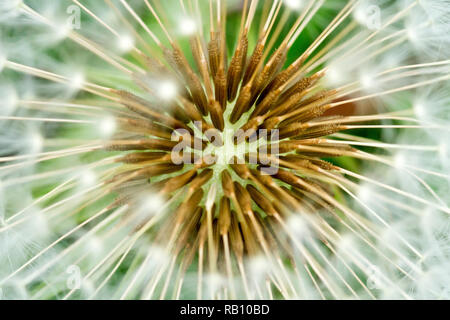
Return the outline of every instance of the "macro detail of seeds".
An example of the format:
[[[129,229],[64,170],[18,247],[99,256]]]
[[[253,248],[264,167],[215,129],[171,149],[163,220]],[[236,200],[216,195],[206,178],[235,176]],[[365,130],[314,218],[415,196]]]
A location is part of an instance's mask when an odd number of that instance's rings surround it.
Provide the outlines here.
[[[450,2],[446,0],[332,0],[99,0],[30,1],[0,1],[0,299],[450,299],[450,196]]]

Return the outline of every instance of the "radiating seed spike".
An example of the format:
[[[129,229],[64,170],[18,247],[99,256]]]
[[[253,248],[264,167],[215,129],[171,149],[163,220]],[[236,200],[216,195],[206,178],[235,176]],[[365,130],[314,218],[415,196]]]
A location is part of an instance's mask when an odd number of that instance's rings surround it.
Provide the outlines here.
[[[283,89],[279,88],[268,92],[267,94],[262,101],[258,104],[256,106],[252,114],[252,118],[253,117],[266,113],[269,109],[270,110],[272,106],[276,103],[279,97],[281,96],[282,90]]]
[[[251,177],[251,173],[249,169],[246,164],[241,164],[237,163],[237,159],[235,156],[231,164],[230,165],[231,167],[236,173],[239,177],[245,180],[250,178]]]
[[[246,34],[244,34],[239,41],[233,57],[230,64],[228,71],[227,77],[228,91],[228,100],[229,102],[233,101],[236,97],[237,91],[238,91],[238,87],[242,77],[243,71],[245,67],[246,58],[248,47],[248,39]]]
[[[234,189],[236,193],[236,197],[241,208],[242,212],[248,215],[253,214],[251,198],[249,194],[245,188],[239,183],[235,181],[234,184]]]
[[[216,77],[217,74],[219,69],[220,61],[220,45],[219,40],[220,35],[218,32],[215,32],[211,33],[211,39],[209,43],[208,44],[208,52],[210,68],[212,77]]]
[[[280,117],[271,117],[264,121],[263,125],[262,123],[263,128],[264,128],[269,131],[275,129],[280,122],[281,121]]]
[[[104,149],[110,151],[118,151],[141,150],[156,150],[171,151],[177,142],[167,140],[163,139],[156,139],[148,138],[150,139],[133,140],[135,141],[127,140],[118,140],[105,143]]]
[[[189,186],[189,192],[193,192],[198,189],[199,189],[211,179],[213,175],[213,170],[209,169],[205,169],[195,177],[192,181]]]
[[[234,194],[234,190],[233,181],[229,173],[226,169],[222,171],[221,176],[222,185],[224,194],[229,198],[231,198]]]
[[[202,121],[203,118],[201,113],[200,113],[198,109],[193,103],[186,99],[182,98],[180,100],[183,107],[188,117],[193,121]]]
[[[259,39],[257,44],[250,59],[248,64],[244,75],[242,84],[243,86],[247,84],[253,76],[256,71],[257,73],[257,70],[260,64],[264,51],[265,44],[264,43],[263,39]]]
[[[301,133],[306,131],[309,127],[309,125],[304,123],[293,123],[289,125],[284,127],[280,127],[279,130],[279,135],[280,139],[283,139],[288,137],[300,135]]]
[[[243,87],[242,88],[240,92],[230,117],[230,122],[233,124],[237,122],[240,118],[244,112],[248,110],[250,106],[250,102],[252,94],[251,92],[252,88],[251,82]]]
[[[263,194],[252,185],[248,184],[246,188],[251,197],[256,204],[263,210],[265,214],[272,216],[276,214],[277,214],[277,212],[270,202]]]
[[[196,229],[201,217],[202,217],[203,213],[203,208],[199,207],[197,207],[192,214],[192,215],[186,217],[188,222],[184,223],[181,233],[177,239],[177,245],[175,251],[176,252],[182,251],[182,250],[186,248],[187,245],[193,237],[193,234],[196,233]]]
[[[301,178],[292,173],[288,171],[283,169],[279,169],[277,173],[275,175],[276,178],[292,186],[297,187],[302,187],[305,185],[302,182]]]
[[[231,246],[234,253],[238,260],[240,260],[243,258],[244,250],[244,243],[238,221],[237,214],[233,209],[230,214],[231,218],[230,233]]]
[[[120,162],[130,164],[138,163],[147,161],[160,159],[161,160],[165,159],[167,155],[170,155],[168,153],[164,152],[134,152],[136,153],[131,153],[117,159],[116,162]]]
[[[197,171],[196,169],[192,169],[178,176],[170,178],[164,182],[163,187],[161,190],[162,193],[170,193],[177,190],[192,181],[197,175]]]
[[[280,47],[274,54],[267,64],[264,67],[262,71],[255,79],[252,89],[252,105],[261,93],[272,79],[273,77],[283,65],[285,61],[286,57],[286,52]]]
[[[119,117],[121,118],[116,118],[116,120],[119,124],[120,129],[125,131],[149,135],[165,139],[170,139],[172,130],[157,123],[150,121],[146,119],[130,118],[123,118]]]
[[[120,97],[122,104],[126,106],[130,110],[141,116],[159,121],[164,124],[170,126],[174,128],[182,128],[190,131],[190,128],[180,121],[170,116],[166,115],[160,110],[156,108],[147,101],[133,94],[126,91],[120,90],[112,90],[112,92],[116,94]]]
[[[257,117],[250,120],[245,124],[238,130],[237,130],[233,136],[234,144],[238,144],[242,143],[245,139],[249,139],[253,137],[256,133],[258,128],[263,122],[263,117]]]
[[[311,127],[303,131],[300,131],[299,134],[295,134],[291,135],[292,137],[293,135],[295,139],[311,139],[330,135],[343,130],[346,128],[344,127],[343,127],[338,124],[325,124],[327,125],[322,125]]]
[[[189,198],[185,202],[181,203],[178,209],[179,210],[183,213],[183,215],[190,213],[192,214],[199,204],[202,199],[204,195],[204,193],[203,189],[199,188],[199,189],[192,193]]]
[[[220,234],[223,235],[227,234],[229,231],[231,224],[230,202],[229,198],[225,197],[222,197],[220,202],[219,215],[219,224]]]
[[[271,91],[277,89],[286,83],[300,68],[302,64],[300,63],[298,64],[293,64],[289,66],[284,70],[279,73],[268,85],[263,91],[260,98],[259,97],[258,103]]]
[[[190,89],[193,101],[199,110],[204,116],[207,115],[208,101],[205,93],[201,83],[198,77],[192,72],[191,72],[187,74],[187,80],[189,88]]]
[[[210,111],[211,119],[214,125],[218,130],[223,131],[224,127],[224,121],[222,109],[220,103],[214,100],[210,102]]]
[[[227,100],[227,76],[226,76],[224,68],[220,66],[216,75],[213,79],[214,79],[215,91],[215,99],[220,103],[222,110],[226,110]]]

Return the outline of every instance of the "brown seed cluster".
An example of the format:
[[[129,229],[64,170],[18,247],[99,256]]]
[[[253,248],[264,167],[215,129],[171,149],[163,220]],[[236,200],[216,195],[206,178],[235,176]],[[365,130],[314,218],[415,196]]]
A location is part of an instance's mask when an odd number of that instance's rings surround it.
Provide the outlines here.
[[[151,188],[175,203],[175,209],[159,227],[154,240],[169,245],[172,252],[180,257],[183,267],[187,269],[195,256],[202,260],[204,251],[208,251],[208,262],[211,269],[230,273],[234,264],[239,265],[245,256],[278,252],[290,256],[291,250],[280,232],[276,231],[289,215],[307,212],[313,215],[320,208],[328,211],[332,205],[324,195],[330,192],[328,186],[319,179],[324,171],[332,171],[336,167],[320,158],[341,156],[352,150],[350,146],[330,142],[322,138],[346,128],[339,124],[339,117],[323,116],[336,96],[337,90],[320,90],[319,82],[325,73],[304,74],[301,68],[308,55],[302,55],[293,63],[286,67],[287,46],[285,41],[274,51],[267,48],[267,33],[263,30],[253,52],[249,54],[248,31],[243,25],[232,56],[229,60],[225,43],[224,18],[211,33],[209,43],[195,34],[190,40],[191,51],[196,66],[191,65],[177,43],[171,43],[171,48],[162,48],[165,63],[147,56],[141,56],[147,67],[148,75],[153,78],[163,77],[177,83],[179,89],[176,97],[169,102],[163,101],[152,102],[131,93],[118,90],[114,92],[129,112],[118,118],[121,129],[121,137],[108,143],[107,150],[131,151],[118,160],[125,165],[109,182],[116,183],[115,189]],[[224,129],[226,123],[235,124],[243,120],[241,128],[247,135],[235,134],[235,144],[243,143],[259,129],[279,132],[279,141],[266,140],[267,147],[244,155],[244,163],[235,161],[219,171],[207,158],[214,155],[198,157],[196,150],[205,150],[210,143],[220,146],[223,141],[212,141],[211,137],[198,134],[195,125],[203,132],[214,130],[220,134]],[[178,128],[190,133],[179,137],[188,147],[179,155],[194,160],[191,164],[174,164],[171,152],[180,141],[172,141],[172,134]],[[274,174],[268,175],[262,171],[268,163],[277,163]],[[155,95],[140,76],[136,76],[136,82],[151,95]],[[133,192],[125,192],[116,203],[130,202]],[[275,142],[279,148],[271,148]]]

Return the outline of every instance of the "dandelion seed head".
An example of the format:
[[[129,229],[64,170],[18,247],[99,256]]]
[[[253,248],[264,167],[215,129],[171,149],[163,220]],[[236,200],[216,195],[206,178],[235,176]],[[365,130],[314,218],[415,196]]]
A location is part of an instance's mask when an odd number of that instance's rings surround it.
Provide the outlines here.
[[[448,55],[445,26],[448,22],[443,3],[384,2],[374,5],[369,0],[347,5],[338,19],[323,13],[345,7],[315,1],[306,13],[304,1],[286,0],[278,2],[245,1],[211,2],[211,8],[174,2],[157,4],[120,1],[112,3],[88,2],[81,9],[82,29],[69,27],[66,8],[46,0],[30,7],[22,4],[24,18],[7,25],[8,56],[4,59],[2,77],[14,76],[0,88],[5,107],[1,110],[0,175],[9,190],[0,194],[0,216],[5,223],[0,234],[14,243],[2,244],[2,251],[11,252],[16,245],[20,250],[11,269],[10,279],[24,279],[31,296],[55,298],[47,282],[68,298],[102,297],[139,298],[256,298],[335,298],[393,297],[430,297],[447,292],[437,279],[448,264],[445,254],[446,232],[438,228],[448,213],[447,148],[436,157],[436,140],[448,146],[442,129],[448,125],[448,61],[428,58]],[[59,280],[65,264],[78,266],[82,275],[90,275],[80,291],[73,291]],[[46,247],[50,252],[43,265],[35,266],[32,257],[45,254]],[[424,284],[414,281],[423,272],[430,272]],[[9,265],[2,253],[0,265]],[[14,30],[23,26],[25,37]],[[304,288],[297,291],[297,276]],[[430,256],[421,262],[423,251]]]

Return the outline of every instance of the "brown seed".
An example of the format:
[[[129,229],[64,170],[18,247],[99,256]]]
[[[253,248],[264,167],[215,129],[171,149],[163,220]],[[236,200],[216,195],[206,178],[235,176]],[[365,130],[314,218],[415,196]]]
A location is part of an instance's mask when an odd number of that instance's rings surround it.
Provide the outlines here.
[[[309,127],[309,125],[304,123],[293,123],[289,125],[284,127],[279,128],[279,135],[280,139],[284,139],[293,136],[297,136],[306,131]]]
[[[270,91],[259,104],[257,104],[251,116],[252,118],[259,115],[263,114],[270,110],[272,106],[276,103],[282,92],[282,88],[278,88],[278,89]]]
[[[171,155],[165,152],[134,152],[136,153],[131,153],[117,159],[117,162],[127,163],[128,164],[132,164],[144,162],[153,160],[168,161],[167,156]]]
[[[280,121],[281,121],[280,117],[271,117],[264,121],[263,125],[263,129],[264,128],[270,131],[271,130],[275,129]]]
[[[247,111],[250,106],[251,92],[251,82],[243,87],[242,88],[240,92],[230,117],[230,122],[233,124],[237,122],[245,111]]]
[[[121,129],[125,131],[144,134],[151,135],[157,137],[166,139],[170,139],[172,131],[168,128],[146,119],[128,118],[116,118],[117,122],[119,122]]]
[[[264,43],[263,39],[260,39],[256,45],[256,46],[250,59],[248,64],[244,75],[242,84],[243,86],[247,84],[253,76],[259,67],[264,51],[265,44]]]
[[[179,171],[180,170],[185,166],[183,165],[175,165],[171,163],[166,163],[162,164],[157,164],[146,167],[140,169],[141,175],[142,176],[146,178],[149,178],[164,174],[167,174]]]
[[[252,103],[254,103],[262,91],[268,84],[272,79],[275,74],[281,69],[286,59],[286,50],[284,50],[280,47],[274,54],[269,61],[264,67],[260,75],[255,78],[255,82],[252,89]]]
[[[147,101],[131,93],[121,90],[111,90],[120,97],[121,103],[127,107],[130,110],[141,116],[155,120],[160,122],[173,128],[182,128],[187,130],[191,130],[184,123],[170,116],[166,115],[160,110],[157,109]]]
[[[178,220],[181,223],[185,218],[187,216],[194,213],[194,212],[198,206],[203,197],[204,193],[203,188],[202,190],[201,188],[196,190],[193,194],[189,196],[188,200],[180,204],[180,205],[177,210],[176,216],[179,217]]]
[[[293,110],[299,105],[303,102],[302,101],[303,97],[307,94],[307,90],[303,92],[295,93],[283,102],[280,101],[275,108],[274,108],[268,112],[267,117],[280,116],[292,111]]]
[[[214,79],[215,93],[215,99],[220,103],[222,110],[226,110],[227,100],[227,79],[224,68],[221,65],[216,75],[213,79]]]
[[[222,171],[221,175],[221,179],[224,195],[228,197],[228,198],[232,198],[234,195],[234,190],[233,181],[229,173],[226,169]]]
[[[191,72],[187,74],[187,81],[192,97],[192,99],[195,104],[204,117],[207,113],[208,101],[205,93],[201,83],[198,77],[192,72]]]
[[[161,190],[162,193],[170,193],[184,186],[194,179],[197,175],[197,171],[196,169],[192,169],[180,175],[164,180],[164,183],[161,184],[162,189]]]
[[[110,151],[119,151],[140,150],[156,150],[171,151],[178,142],[161,139],[154,139],[148,138],[150,139],[130,140],[114,140],[105,144],[104,149]]]
[[[306,110],[306,111],[295,116],[287,119],[280,124],[280,126],[283,126],[290,123],[299,122],[306,122],[314,119],[319,117],[325,113],[328,109],[330,109],[331,105],[327,104],[328,105],[322,105]]]
[[[252,207],[252,203],[251,198],[249,194],[245,188],[239,183],[235,181],[234,184],[234,188],[239,205],[243,213],[248,215],[253,214]]]
[[[186,217],[187,222],[185,223],[184,224],[180,234],[177,239],[177,246],[175,250],[177,253],[185,248],[192,238],[195,238],[194,234],[196,233],[196,229],[203,214],[204,209],[200,207],[196,207],[192,215]]]
[[[297,134],[293,134],[289,136],[295,136],[296,139],[311,139],[330,135],[345,129],[345,127],[343,127],[338,124],[324,124],[326,125],[321,125],[310,127],[303,131],[301,131]]]
[[[198,189],[199,189],[211,179],[213,175],[213,170],[209,169],[205,169],[193,179],[189,186],[189,192],[192,192]]]
[[[212,121],[214,125],[218,130],[223,131],[224,127],[224,120],[221,105],[220,107],[220,103],[214,100],[210,102],[209,107],[211,118]]]
[[[185,111],[188,117],[193,121],[201,121],[203,120],[201,112],[199,112],[198,108],[192,103],[188,100],[184,98],[180,98],[180,100]]]
[[[336,90],[330,90],[328,91],[324,91],[314,95],[310,98],[302,102],[300,106],[299,106],[294,110],[282,116],[284,121],[287,123],[291,123],[293,118],[298,115],[306,112],[309,110],[315,109],[319,106],[326,104],[331,100],[332,100],[334,96],[337,92]]]
[[[227,76],[228,90],[228,100],[229,102],[233,101],[236,97],[237,92],[240,81],[241,82],[243,71],[245,66],[246,58],[248,47],[248,39],[246,34],[244,34],[239,41],[237,47],[233,56],[229,67]]]
[[[237,159],[238,158],[234,157],[233,162],[234,163],[230,164],[231,167],[241,179],[245,180],[250,178],[251,177],[251,173],[249,169],[246,164],[239,164],[237,163]]]
[[[262,117],[259,117],[252,119],[245,124],[238,130],[237,130],[233,136],[233,139],[235,144],[239,144],[243,142],[246,139],[250,140],[255,137],[256,132],[258,128],[262,123],[263,119]]]
[[[283,85],[299,70],[302,64],[298,63],[299,64],[293,64],[289,66],[284,70],[279,73],[269,84],[264,90],[261,94],[261,96],[258,101],[259,102],[267,95],[269,91],[275,90],[282,86]]]
[[[216,76],[219,69],[220,61],[220,53],[219,48],[220,44],[220,40],[219,38],[220,36],[218,32],[214,32],[212,33],[211,34],[211,39],[209,43],[208,44],[208,52],[210,68],[212,77],[214,78]]]
[[[143,168],[134,169],[124,172],[118,174],[106,182],[111,183],[125,179],[128,181],[133,181],[143,179],[147,179],[164,174],[174,173],[182,169],[184,165],[175,165],[171,163],[162,163],[143,167]]]
[[[231,215],[230,236],[230,240],[232,249],[238,260],[241,260],[243,256],[244,252],[244,243],[242,234],[239,225],[236,212],[233,210],[232,212],[231,210]]]
[[[283,169],[279,169],[277,173],[275,175],[276,178],[286,183],[295,187],[303,187],[305,184],[300,177],[297,176],[291,172],[287,171]]]
[[[270,202],[264,195],[253,186],[249,184],[246,188],[251,197],[256,204],[263,210],[265,214],[272,216],[276,214],[277,214],[277,212]]]
[[[222,197],[220,202],[219,215],[218,221],[219,225],[220,234],[223,235],[227,234],[229,231],[231,224],[230,202],[229,198],[228,197]]]

